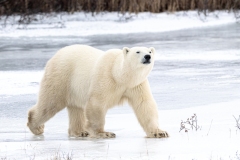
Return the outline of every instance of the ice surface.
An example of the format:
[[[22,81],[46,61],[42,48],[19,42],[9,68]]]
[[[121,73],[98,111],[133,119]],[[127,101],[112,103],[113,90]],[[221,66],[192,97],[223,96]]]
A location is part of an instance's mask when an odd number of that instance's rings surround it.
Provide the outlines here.
[[[108,114],[105,126],[106,130],[115,132],[117,136],[115,139],[99,139],[77,138],[68,138],[67,133],[67,114],[65,110],[49,121],[46,125],[46,130],[44,136],[33,136],[26,128],[21,120],[16,126],[17,120],[12,120],[11,123],[16,125],[14,130],[11,134],[7,133],[1,132],[0,142],[0,157],[27,159],[34,156],[37,159],[46,159],[58,155],[62,156],[71,153],[73,159],[182,159],[186,160],[195,159],[207,160],[212,159],[239,159],[240,141],[240,132],[235,126],[236,124],[233,115],[237,116],[239,113],[239,108],[240,100],[235,101],[196,107],[187,109],[182,109],[159,111],[160,117],[159,121],[162,129],[166,130],[170,133],[170,138],[162,139],[152,139],[144,138],[145,134],[138,123],[133,113],[125,114]],[[185,120],[196,112],[198,117],[198,123],[202,128],[196,132],[191,130],[187,133],[183,132],[179,132],[181,120]],[[23,131],[16,131],[20,126]],[[5,125],[4,119],[0,121]]]
[[[0,81],[0,95],[11,95],[30,94],[35,94],[39,91],[38,90],[39,83],[43,75],[43,71],[17,71],[19,72],[13,71],[7,71],[9,72],[0,71],[0,76],[1,74]]]

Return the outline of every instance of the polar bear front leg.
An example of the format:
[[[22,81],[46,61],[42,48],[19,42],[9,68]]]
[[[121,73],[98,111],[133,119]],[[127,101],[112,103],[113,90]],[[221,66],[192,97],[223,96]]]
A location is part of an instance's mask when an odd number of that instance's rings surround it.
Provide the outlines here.
[[[86,128],[88,132],[92,138],[115,138],[116,136],[115,134],[111,132],[107,132],[104,130],[105,120],[105,116],[108,109],[108,108],[103,105],[101,105],[101,103],[98,98],[100,97],[91,97],[86,107],[87,126]]]
[[[152,95],[148,81],[146,79],[146,81],[139,85],[131,89],[127,90],[126,95],[128,98],[129,103],[132,107],[135,113],[140,124],[143,128],[149,138],[160,138],[169,137],[168,132],[164,131],[159,128],[158,117],[158,112],[156,103]]]

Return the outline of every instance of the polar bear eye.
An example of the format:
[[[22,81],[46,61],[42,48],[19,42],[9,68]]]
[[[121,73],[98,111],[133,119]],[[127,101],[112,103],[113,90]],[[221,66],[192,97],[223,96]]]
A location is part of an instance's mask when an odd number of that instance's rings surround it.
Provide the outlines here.
[[[151,54],[151,50],[149,53]]]
[[[135,52],[138,54],[141,52],[139,51]]]

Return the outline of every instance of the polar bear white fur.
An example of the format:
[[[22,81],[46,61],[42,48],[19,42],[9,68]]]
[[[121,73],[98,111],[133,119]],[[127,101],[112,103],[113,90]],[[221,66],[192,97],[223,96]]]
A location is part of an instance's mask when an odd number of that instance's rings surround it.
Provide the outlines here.
[[[44,123],[52,117],[58,112],[66,107],[69,115],[69,136],[79,137],[87,137],[85,136],[108,138],[115,137],[115,134],[104,130],[105,118],[108,109],[120,104],[127,102],[131,105],[141,126],[142,126],[148,137],[168,137],[168,133],[159,129],[158,118],[158,112],[156,103],[152,95],[147,77],[152,69],[154,64],[155,48],[136,47],[130,48],[124,47],[122,50],[118,49],[112,49],[105,52],[86,45],[72,45],[61,49],[48,61],[45,68],[45,72],[40,87],[39,97],[36,105],[31,108],[28,113],[28,127],[34,134],[38,135],[44,133]]]

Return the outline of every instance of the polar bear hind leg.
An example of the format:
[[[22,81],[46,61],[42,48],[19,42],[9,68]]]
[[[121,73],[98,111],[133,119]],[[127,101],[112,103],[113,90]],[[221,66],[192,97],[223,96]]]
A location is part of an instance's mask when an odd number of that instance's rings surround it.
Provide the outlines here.
[[[69,121],[69,128],[68,132],[70,137],[86,137],[88,136],[88,132],[85,131],[85,126],[86,120],[84,110],[83,108],[74,106],[68,106],[67,109],[68,109]]]
[[[103,104],[107,104],[103,102],[101,105],[101,100],[103,100],[103,98],[95,97],[91,97],[88,103],[86,108],[86,112],[87,120],[88,120],[86,128],[90,135],[90,137],[97,138],[114,138],[116,137],[115,133],[110,132],[106,132],[104,129],[105,121],[105,116],[107,112],[108,108]]]
[[[34,133],[35,135],[39,135],[43,133],[44,131],[44,126],[42,123],[42,125],[38,123],[38,120],[37,120],[39,116],[38,115],[37,110],[36,112],[36,108],[38,107],[34,106],[29,110],[28,115],[28,121],[27,125],[33,134]]]
[[[56,104],[46,103],[48,101],[42,101],[40,100],[40,104],[37,104],[30,109],[28,113],[28,121],[27,125],[32,132],[36,135],[39,135],[43,133],[44,131],[44,123],[54,116],[54,115],[65,107],[64,105],[60,103]],[[44,102],[43,105],[41,102]]]
[[[53,84],[55,83],[49,84],[46,80],[45,81],[46,77],[44,77],[42,82],[42,86],[40,89],[40,91],[37,104],[35,105],[31,108],[30,109],[28,113],[28,121],[27,125],[32,132],[36,135],[42,134],[44,131],[44,123],[54,116],[56,113],[60,111],[66,107],[65,99],[63,97],[61,90],[59,92],[55,92],[55,91],[57,87]]]

